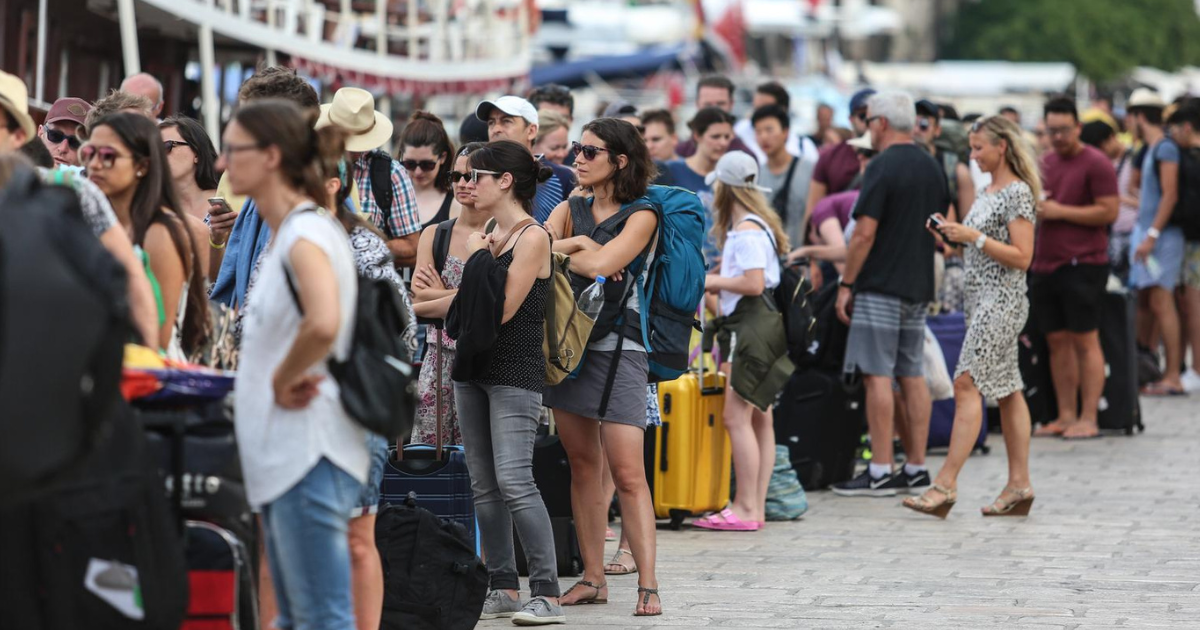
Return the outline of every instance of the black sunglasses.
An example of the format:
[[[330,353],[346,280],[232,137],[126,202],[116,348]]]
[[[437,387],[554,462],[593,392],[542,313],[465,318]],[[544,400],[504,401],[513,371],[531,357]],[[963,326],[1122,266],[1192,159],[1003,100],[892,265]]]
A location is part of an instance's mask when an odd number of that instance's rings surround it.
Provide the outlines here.
[[[438,165],[436,160],[402,160],[400,163],[406,170],[411,172],[419,169],[427,172],[435,170]]]
[[[170,154],[173,149],[177,146],[191,146],[188,142],[182,141],[168,140],[164,140],[164,145],[166,153]]]
[[[43,128],[47,139],[50,143],[56,145],[61,144],[65,139],[72,150],[78,150],[82,144],[82,141],[74,135],[69,135],[59,130],[45,126]]]
[[[918,120],[917,127],[923,131],[928,131],[931,127],[931,122],[927,119]]]
[[[866,159],[871,159],[876,155],[876,151],[867,149],[856,149],[856,153],[860,156]]]
[[[591,161],[596,159],[598,152],[609,152],[609,150],[607,149],[590,145],[583,145],[577,142],[572,142],[571,147],[572,154],[577,157],[578,157],[581,153],[586,160]]]
[[[466,172],[452,171],[448,174],[449,179],[452,184],[457,184],[461,181],[465,180],[470,179],[471,175],[470,171]]]

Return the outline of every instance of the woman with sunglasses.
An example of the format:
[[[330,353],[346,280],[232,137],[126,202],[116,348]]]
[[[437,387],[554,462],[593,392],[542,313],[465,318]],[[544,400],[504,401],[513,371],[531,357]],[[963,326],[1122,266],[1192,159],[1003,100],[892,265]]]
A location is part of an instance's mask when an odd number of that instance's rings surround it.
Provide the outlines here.
[[[400,154],[400,163],[408,172],[414,184],[419,218],[424,229],[459,215],[460,208],[455,205],[455,195],[451,188],[449,177],[454,150],[449,136],[441,119],[430,113],[417,111],[412,116],[403,133]]]
[[[456,203],[462,208],[458,217],[453,219],[447,249],[442,261],[436,261],[433,249],[438,224],[427,226],[421,234],[412,282],[414,311],[418,317],[443,321],[461,283],[464,263],[468,257],[466,243],[472,234],[485,232],[485,226],[492,215],[476,208],[471,181],[470,154],[486,145],[480,141],[466,144],[458,153],[448,179],[452,185]],[[412,437],[414,443],[434,444],[436,440],[438,385],[437,364],[441,365],[441,396],[442,440],[444,444],[459,445],[462,440],[455,404],[451,368],[454,362],[455,342],[440,328],[435,332],[427,328],[425,359],[422,363],[418,384],[419,399]],[[440,262],[441,272],[436,268]]]
[[[297,630],[354,630],[348,524],[370,466],[366,432],[348,417],[341,403],[337,382],[328,375],[328,358],[345,359],[353,330],[358,282],[354,257],[345,230],[332,214],[317,206],[328,200],[324,164],[337,163],[345,149],[337,129],[313,130],[317,114],[284,100],[263,100],[243,105],[225,129],[222,159],[233,194],[252,196],[273,237],[257,269],[243,308],[245,323],[235,394],[237,429],[248,500],[261,513],[268,560],[278,606],[275,627]]]
[[[980,510],[984,516],[1027,516],[1034,499],[1028,463],[1031,424],[1018,362],[1018,338],[1026,324],[1029,308],[1026,273],[1033,257],[1037,199],[1041,191],[1041,180],[1037,164],[1017,124],[999,115],[978,120],[970,130],[971,158],[992,177],[992,183],[980,191],[963,224],[952,222],[937,214],[940,225],[928,226],[935,236],[960,245],[964,251],[968,326],[954,380],[955,414],[949,452],[931,487],[920,496],[904,500],[904,507],[944,519],[956,502],[958,475],[972,451],[983,420],[981,396],[998,401],[1009,463],[1007,483],[995,501]]]
[[[159,344],[170,358],[183,360],[206,341],[209,330],[204,274],[207,253],[200,245],[204,232],[203,224],[187,215],[177,197],[160,132],[152,121],[138,114],[118,113],[100,119],[91,130],[89,142],[80,149],[81,163],[87,170],[88,178],[107,195],[120,223],[128,232],[134,244],[141,248],[159,298]]]
[[[468,236],[462,290],[456,295],[447,316],[447,329],[459,342],[452,372],[456,402],[491,586],[480,619],[511,617],[516,626],[563,623],[554,540],[548,513],[532,475],[534,443],[541,413],[546,364],[543,352],[545,308],[551,289],[551,254],[548,234],[531,218],[538,184],[553,176],[553,171],[536,160],[525,145],[505,140],[490,143],[469,156],[470,184],[477,210],[492,215],[496,222],[494,233],[475,232]],[[522,606],[513,539],[514,525],[526,555],[532,598]]]
[[[209,199],[217,196],[218,179],[215,167],[218,154],[202,125],[194,119],[184,116],[172,116],[158,123],[171,171],[171,175],[184,210],[192,217],[203,222],[207,227],[211,206]],[[209,256],[208,277],[214,278],[219,270],[220,258],[216,256]],[[202,250],[224,248],[223,242],[219,247],[206,228],[204,236],[208,239],[207,247],[201,246]]]
[[[648,359],[645,348],[629,334],[624,323],[636,320],[641,308],[636,290],[643,279],[659,220],[652,206],[639,204],[656,172],[642,136],[631,123],[613,118],[600,118],[584,126],[581,142],[572,144],[580,185],[593,191],[590,198],[557,206],[546,225],[562,237],[554,243],[554,250],[571,255],[571,280],[577,296],[601,276],[612,280],[605,284],[605,301],[576,376],[546,390],[545,402],[552,410],[572,468],[572,505],[584,563],[584,577],[564,595],[564,605],[607,603],[608,595],[603,554],[608,507],[613,493],[604,494],[604,462],[609,466],[622,509],[622,525],[639,574],[637,616],[660,615],[663,607],[657,593],[655,523],[652,504],[644,468],[643,443],[647,422],[647,387]]]

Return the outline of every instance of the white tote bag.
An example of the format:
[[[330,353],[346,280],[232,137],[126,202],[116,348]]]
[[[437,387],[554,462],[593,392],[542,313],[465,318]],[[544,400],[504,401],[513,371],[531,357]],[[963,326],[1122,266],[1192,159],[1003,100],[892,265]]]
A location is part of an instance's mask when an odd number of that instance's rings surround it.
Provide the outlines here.
[[[926,325],[925,330],[924,355],[924,369],[926,380],[931,392],[931,397],[934,401],[951,399],[953,395],[953,385],[951,376],[948,370],[943,352],[938,341],[930,328]]]

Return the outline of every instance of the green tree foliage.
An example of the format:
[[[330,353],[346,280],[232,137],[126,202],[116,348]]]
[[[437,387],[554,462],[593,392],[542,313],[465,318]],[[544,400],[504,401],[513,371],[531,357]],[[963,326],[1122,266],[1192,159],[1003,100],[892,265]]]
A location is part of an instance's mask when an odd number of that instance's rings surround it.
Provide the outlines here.
[[[1166,70],[1174,70],[1185,65],[1200,65],[1200,21],[1193,0],[966,0],[960,4],[950,37],[942,43],[941,57],[948,59],[996,59],[1012,61],[1065,61],[1073,63],[1082,74],[1099,83],[1115,79],[1137,66],[1150,66]]]

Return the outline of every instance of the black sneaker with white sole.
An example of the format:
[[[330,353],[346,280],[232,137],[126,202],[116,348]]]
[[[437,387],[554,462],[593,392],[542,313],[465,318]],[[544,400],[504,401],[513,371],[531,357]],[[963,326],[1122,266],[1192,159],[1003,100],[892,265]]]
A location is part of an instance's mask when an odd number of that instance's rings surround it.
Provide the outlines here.
[[[920,471],[914,475],[910,475],[901,468],[901,475],[907,486],[906,490],[909,494],[916,495],[922,494],[931,487],[931,479],[927,470]]]
[[[901,474],[889,474],[877,479],[871,477],[869,469],[854,479],[836,484],[830,487],[835,494],[842,496],[889,497],[895,496],[900,492],[908,492],[908,486]]]

